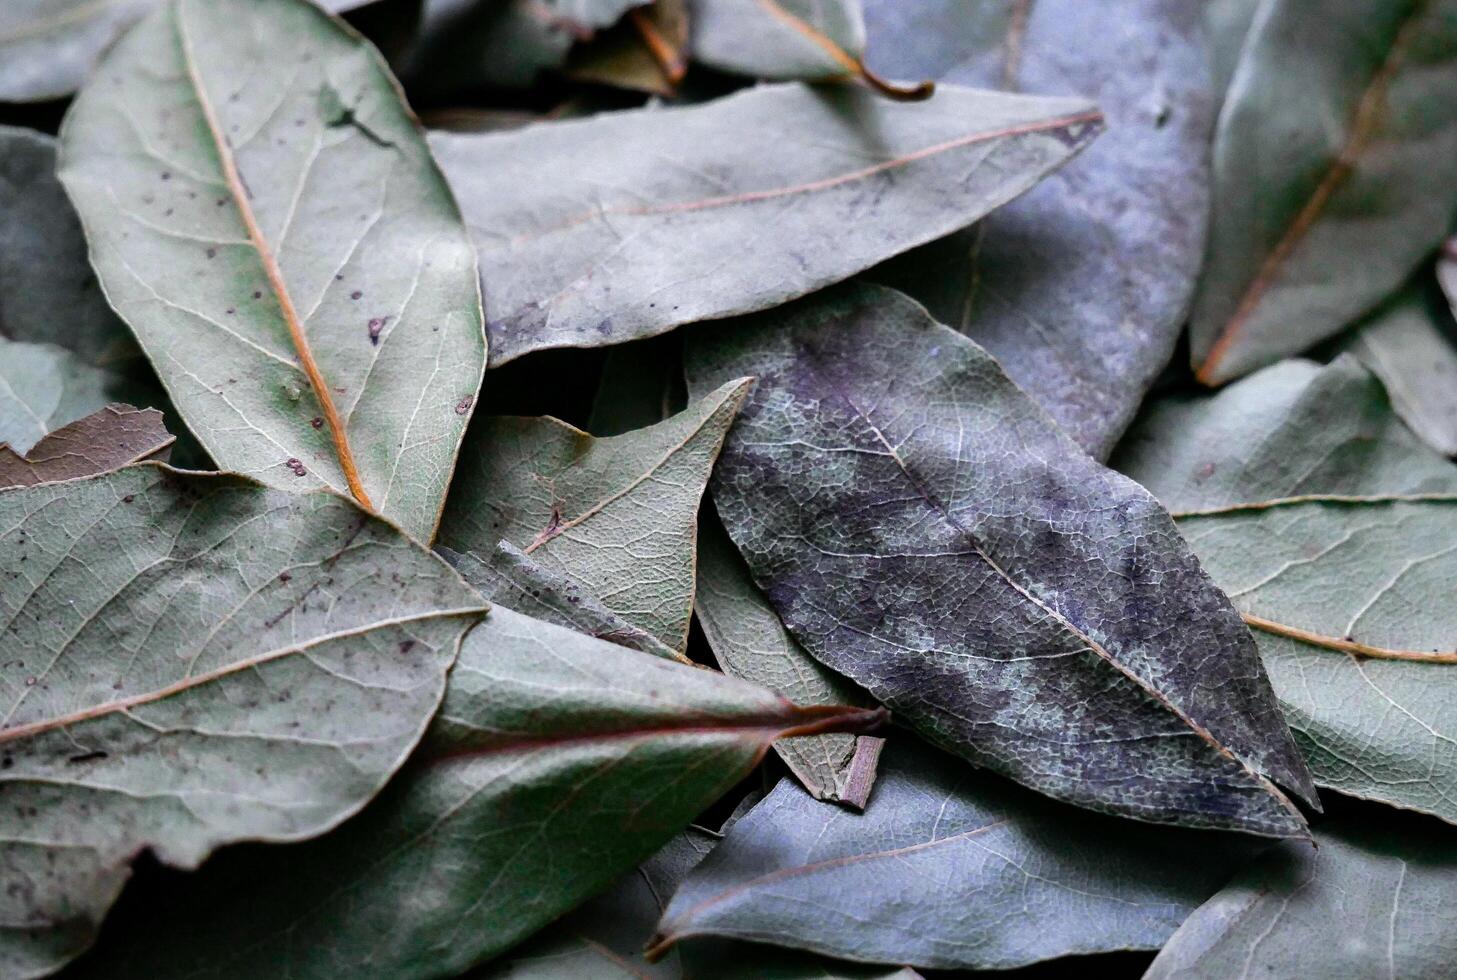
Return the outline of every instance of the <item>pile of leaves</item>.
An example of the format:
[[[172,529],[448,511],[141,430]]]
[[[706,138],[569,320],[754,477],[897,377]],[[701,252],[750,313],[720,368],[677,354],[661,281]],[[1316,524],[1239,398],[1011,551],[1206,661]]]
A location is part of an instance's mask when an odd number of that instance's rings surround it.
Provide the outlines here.
[[[907,978],[1026,968],[1030,975],[1452,977],[1457,959],[1457,325],[1457,12],[1457,0],[36,0],[5,0],[0,18],[0,674],[0,975],[128,978]]]

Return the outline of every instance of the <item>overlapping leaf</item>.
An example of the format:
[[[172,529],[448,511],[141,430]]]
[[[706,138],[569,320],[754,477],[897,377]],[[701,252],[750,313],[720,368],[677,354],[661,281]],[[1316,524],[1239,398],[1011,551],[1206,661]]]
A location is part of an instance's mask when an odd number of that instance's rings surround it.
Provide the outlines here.
[[[1196,553],[1254,626],[1271,681],[1318,783],[1342,792],[1424,811],[1457,823],[1457,713],[1456,620],[1450,599],[1457,576],[1457,468],[1412,439],[1372,441],[1372,436],[1400,426],[1371,378],[1347,358],[1317,373],[1313,367],[1293,400],[1279,394],[1293,372],[1282,365],[1259,373],[1222,393],[1214,404],[1185,406],[1222,423],[1244,420],[1221,431],[1183,426],[1184,412],[1154,410],[1122,463],[1131,475],[1183,485],[1170,505]],[[1284,470],[1241,469],[1253,444],[1281,460]],[[1206,467],[1211,474],[1226,469],[1230,477],[1201,486],[1197,477]],[[1317,411],[1326,436],[1314,439],[1308,420]]]
[[[1457,156],[1457,103],[1441,94],[1457,88],[1457,4],[1452,0],[1271,0],[1257,13],[1222,111],[1214,146],[1215,205],[1209,259],[1194,307],[1191,334],[1193,364],[1205,384],[1220,384],[1333,336],[1395,291],[1448,234],[1457,198],[1457,172],[1444,163]]]
[[[1089,151],[1018,201],[991,214],[977,226],[911,254],[876,275],[924,302],[935,316],[981,343],[1088,453],[1103,459],[1134,415],[1143,396],[1168,361],[1182,329],[1204,252],[1208,207],[1208,142],[1215,112],[1200,5],[1178,0],[1036,0],[869,0],[866,13],[874,40],[872,62],[885,74],[930,76],[950,82],[1050,94],[1093,93],[1109,119],[1109,130]]]
[[[435,133],[430,142],[463,207],[480,253],[493,366],[543,348],[601,346],[657,334],[683,324],[767,308],[840,280],[891,256],[965,226],[1024,191],[1087,144],[1102,129],[1098,111],[1082,99],[1015,96],[945,87],[924,103],[892,103],[862,89],[763,86],[697,107],[630,111],[504,133]]]
[[[574,79],[599,83],[666,96],[674,95],[687,70],[689,23],[687,0],[655,0],[649,6],[631,9],[617,26],[594,40],[592,44],[577,49],[567,65],[567,74]]]
[[[813,656],[859,683],[934,742],[1056,797],[1100,810],[1155,821],[1287,835],[1302,834],[1303,820],[1269,778],[1313,800],[1313,791],[1240,617],[1191,556],[1167,514],[1142,489],[1084,456],[972,341],[934,322],[911,300],[878,286],[833,289],[781,311],[691,332],[685,357],[691,390],[698,393],[742,372],[758,376],[711,483],[719,513],[757,581],[797,639]]]
[[[119,397],[124,383],[112,372],[89,365],[73,352],[50,344],[17,342],[0,338],[0,443],[8,444],[13,451],[24,454],[47,434],[101,409]]]
[[[98,475],[151,457],[166,462],[165,453],[176,439],[165,427],[161,413],[153,409],[138,409],[122,404],[113,404],[48,434],[23,453],[0,441],[0,489]]]
[[[801,708],[747,682],[639,653],[497,608],[465,640],[439,716],[416,757],[363,814],[317,842],[225,865],[158,927],[178,941],[157,944],[149,935],[126,935],[91,959],[82,976],[169,978],[379,977],[391,980],[454,975],[506,949],[602,889],[652,853],[752,768],[777,736],[820,728],[853,730],[879,721],[882,711],[856,708]]]
[[[1221,885],[1253,848],[1232,836],[1148,828],[1110,818],[1079,814],[933,752],[910,739],[892,737],[877,793],[862,816],[814,800],[787,779],[736,825],[678,889],[660,925],[660,943],[707,935],[773,943],[861,961],[941,968],[1004,969],[1059,956],[1161,946],[1187,915]]]
[[[431,537],[485,364],[474,256],[454,202],[378,53],[305,0],[168,0],[116,46],[68,114],[63,133],[62,177],[82,216],[93,258],[109,299],[136,333],[185,422],[220,465],[291,490],[330,486],[389,516],[422,541]],[[259,73],[264,62],[289,64],[291,70]]]
[[[866,702],[864,692],[808,655],[793,639],[757,586],[715,514],[705,513],[700,519],[695,607],[701,627],[721,667],[731,674],[759,683],[801,704],[846,704]],[[883,741],[877,737],[835,734],[779,741],[774,749],[815,799],[842,802],[860,810],[871,793]]]
[[[331,494],[295,495],[272,491],[239,477],[186,474],[146,464],[94,478],[0,493],[0,612],[7,643],[0,684],[6,707],[0,737],[0,844],[5,854],[4,888],[0,892],[0,972],[12,977],[47,973],[85,947],[125,879],[130,860],[145,847],[166,863],[193,868],[217,846],[240,839],[295,840],[322,833],[369,801],[412,749],[439,703],[458,642],[482,604],[456,575],[393,527]]]
[[[1457,948],[1450,939],[1457,926],[1457,860],[1449,830],[1405,820],[1378,826],[1347,820],[1325,826],[1315,834],[1315,845],[1287,842],[1263,856],[1185,921],[1145,974],[1145,980],[1225,980],[1234,976],[1278,975],[1410,978],[1414,980],[1442,980],[1457,971]]]
[[[720,386],[671,420],[619,436],[598,439],[553,418],[488,418],[474,429],[442,524],[441,543],[449,548],[488,560],[501,541],[514,545],[547,571],[575,583],[619,617],[644,630],[680,656],[685,648],[693,601],[697,507],[724,438],[752,382],[742,378]]]

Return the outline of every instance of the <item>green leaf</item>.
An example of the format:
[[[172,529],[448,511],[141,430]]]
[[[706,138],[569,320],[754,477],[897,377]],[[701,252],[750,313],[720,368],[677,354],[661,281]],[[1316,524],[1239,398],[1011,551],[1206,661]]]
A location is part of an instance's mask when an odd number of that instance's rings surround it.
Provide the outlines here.
[[[927,749],[911,739],[892,737],[874,798],[862,816],[814,800],[790,780],[782,780],[766,799],[740,820],[676,891],[659,928],[659,946],[702,935],[748,939],[862,961],[950,969],[1005,969],[1066,955],[1160,947],[1188,914],[1217,889],[1252,851],[1252,843],[1239,838],[1140,825],[1070,810]]]
[[[332,835],[298,848],[274,849],[221,868],[167,921],[152,926],[179,941],[158,944],[152,934],[128,934],[90,960],[89,975],[119,978],[389,978],[452,976],[508,948],[606,887],[641,862],[750,771],[777,736],[821,728],[853,730],[880,722],[883,711],[857,708],[801,708],[747,682],[639,653],[497,608],[465,639],[441,712],[415,758],[366,811]]]
[[[720,515],[757,581],[799,643],[819,661],[851,678],[933,742],[1048,794],[1090,808],[1152,821],[1284,835],[1303,834],[1304,821],[1271,779],[1313,800],[1315,794],[1259,664],[1255,645],[1236,612],[1188,551],[1168,515],[1140,487],[1086,457],[1005,375],[986,352],[893,290],[863,285],[832,289],[789,308],[690,333],[685,358],[691,392],[701,392],[745,372],[759,377],[715,469],[712,492]]]
[[[869,701],[864,692],[811,657],[796,643],[756,584],[715,514],[704,512],[699,522],[696,610],[701,627],[720,666],[729,673],[763,685],[800,704],[863,704]],[[834,734],[779,741],[774,748],[797,779],[817,799],[844,803],[863,810],[872,788],[883,740],[875,737]]]
[[[0,493],[0,617],[7,640],[0,690],[7,705],[0,735],[0,841],[6,855],[6,888],[0,897],[0,974],[28,977],[52,970],[84,948],[125,880],[131,859],[145,847],[165,863],[191,869],[222,844],[243,840],[297,840],[323,833],[363,806],[404,761],[439,704],[460,637],[483,605],[455,574],[395,528],[331,494],[288,495],[235,476],[188,474],[148,463],[94,478]]]
[[[1196,298],[1191,325],[1192,363],[1205,384],[1221,384],[1331,337],[1392,294],[1448,234],[1457,197],[1457,171],[1445,164],[1457,156],[1457,102],[1443,96],[1457,88],[1457,2],[1447,0],[1269,0],[1257,13],[1222,111],[1214,146],[1215,203],[1208,263]]]
[[[871,275],[923,302],[934,316],[987,347],[1017,384],[1034,397],[1089,454],[1104,459],[1134,415],[1144,395],[1168,362],[1183,326],[1203,255],[1207,224],[1209,138],[1215,112],[1199,4],[1180,0],[1035,0],[869,0],[866,11],[872,38],[872,62],[884,73],[933,77],[946,82],[1049,94],[1093,93],[1108,118],[1108,130],[1086,153],[1018,200],[994,212],[977,225],[905,256]]]
[[[563,573],[544,567],[509,542],[502,541],[486,558],[441,547],[436,550],[474,587],[489,601],[542,621],[562,626],[639,651],[689,663],[683,654],[668,647],[647,631],[625,620]]]
[[[158,6],[160,0],[7,0],[0,8],[0,102],[23,102],[62,98],[73,93],[82,83],[103,51],[150,10]],[[320,5],[335,11],[362,5],[370,0],[316,0]]]
[[[1453,349],[1457,331],[1449,305],[1439,296],[1427,295],[1433,291],[1414,286],[1401,294],[1362,324],[1344,345],[1383,382],[1401,419],[1431,447],[1446,456],[1457,456],[1457,349]]]
[[[493,366],[542,348],[605,346],[665,332],[679,325],[771,307],[852,275],[882,260],[964,226],[1025,191],[1087,144],[1101,129],[1101,115],[1085,100],[1004,95],[948,87],[925,103],[891,103],[863,90],[765,85],[699,106],[619,112],[496,134],[432,133],[431,145],[460,200],[480,252]]]
[[[1255,374],[1202,405],[1155,406],[1123,464],[1131,475],[1183,488],[1170,503],[1182,530],[1210,573],[1256,628],[1260,652],[1282,707],[1319,786],[1457,821],[1451,787],[1457,772],[1457,654],[1453,650],[1457,621],[1449,598],[1457,573],[1457,468],[1418,444],[1410,434],[1384,440],[1381,433],[1401,429],[1375,382],[1347,357],[1326,368],[1280,365]],[[1199,472],[1223,475],[1200,486]],[[1265,459],[1279,459],[1279,469],[1258,466]],[[1184,420],[1202,417],[1206,424],[1190,428]],[[1302,373],[1304,385],[1287,384]]]
[[[431,538],[485,364],[474,257],[456,206],[382,60],[368,44],[304,0],[169,0],[120,42],[72,106],[62,132],[62,179],[78,207],[103,286],[158,371],[181,417],[220,466],[286,489],[333,488],[384,514],[420,540]],[[263,62],[290,65],[289,71],[257,72]]]
[[[68,348],[87,366],[112,366],[135,355],[135,347],[127,330],[107,304],[87,260],[86,245],[77,216],[56,175],[56,140],[33,131],[0,125],[0,336],[19,341],[53,344]],[[0,23],[9,14],[0,11]]]
[[[1457,857],[1451,845],[1451,830],[1404,820],[1398,828],[1343,821],[1323,827],[1315,836],[1315,845],[1288,842],[1265,854],[1186,920],[1144,975],[1144,980],[1226,980],[1231,977],[1298,975],[1314,977],[1356,977],[1445,978],[1457,971],[1457,953],[1451,940],[1457,896]]]
[[[724,384],[669,420],[625,435],[598,439],[553,418],[492,417],[474,427],[442,526],[441,543],[454,551],[473,552],[484,561],[502,540],[516,546],[546,570],[574,583],[624,620],[646,631],[680,656],[685,648],[693,601],[697,511],[711,468],[752,381],[743,378]]]
[[[162,413],[152,409],[139,409],[123,404],[113,404],[48,434],[23,454],[0,441],[0,489],[98,475],[151,457],[166,462],[166,451],[176,439],[164,426]]]

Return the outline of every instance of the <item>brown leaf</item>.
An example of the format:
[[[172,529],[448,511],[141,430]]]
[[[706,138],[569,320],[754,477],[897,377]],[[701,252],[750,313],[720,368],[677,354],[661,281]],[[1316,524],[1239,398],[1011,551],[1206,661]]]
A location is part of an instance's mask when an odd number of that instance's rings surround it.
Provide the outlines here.
[[[114,403],[46,435],[23,456],[11,449],[8,443],[0,443],[0,488],[27,486],[97,475],[151,457],[165,462],[175,438],[164,426],[162,413],[154,409],[139,409],[122,403]]]

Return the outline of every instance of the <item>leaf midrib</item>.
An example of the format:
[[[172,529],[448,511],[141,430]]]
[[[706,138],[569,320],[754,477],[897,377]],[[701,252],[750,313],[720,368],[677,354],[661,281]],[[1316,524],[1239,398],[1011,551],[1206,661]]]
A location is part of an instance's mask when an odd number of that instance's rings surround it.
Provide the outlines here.
[[[276,259],[256,219],[231,146],[224,134],[199,72],[185,24],[184,5],[178,2],[173,17],[180,51],[188,78],[213,144],[229,195],[237,208],[251,244],[259,258],[271,290],[278,302],[293,346],[329,429],[338,462],[351,495],[366,509],[373,511],[374,507],[364,487],[349,443],[345,424],[338,411],[327,383],[315,359],[301,320]]]

